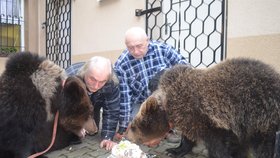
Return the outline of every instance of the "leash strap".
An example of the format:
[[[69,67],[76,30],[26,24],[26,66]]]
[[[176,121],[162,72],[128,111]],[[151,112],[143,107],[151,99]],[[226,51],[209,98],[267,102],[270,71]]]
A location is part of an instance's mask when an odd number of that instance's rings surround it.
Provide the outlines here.
[[[45,153],[51,148],[54,143],[56,136],[57,128],[59,113],[59,111],[57,111],[55,117],[53,129],[52,138],[51,142],[48,148],[43,151],[36,153],[28,157],[29,158],[35,158]]]

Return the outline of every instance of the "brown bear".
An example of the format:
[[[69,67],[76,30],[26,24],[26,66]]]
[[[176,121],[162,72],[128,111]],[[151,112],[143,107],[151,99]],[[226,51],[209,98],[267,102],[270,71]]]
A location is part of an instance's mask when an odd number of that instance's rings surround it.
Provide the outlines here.
[[[138,113],[132,122],[127,133],[127,138],[135,142],[144,143],[163,137],[169,129],[174,127],[178,129],[188,138],[194,141],[202,140],[208,150],[208,154],[210,158],[245,158],[249,157],[260,158],[273,158],[276,132],[279,130],[280,122],[280,75],[270,66],[258,60],[243,58],[237,58],[224,61],[212,67],[204,69],[193,69],[183,65],[178,65],[165,72],[160,80],[159,87],[142,105]]]
[[[34,54],[21,52],[9,58],[6,64],[6,67],[0,78],[0,158],[5,157],[26,158],[35,153],[45,150],[51,142],[55,114],[59,110],[58,124],[55,142],[49,151],[59,149],[68,146],[72,140],[78,140],[76,139],[85,135],[85,125],[90,124],[92,126],[87,126],[87,130],[91,132],[96,132],[97,128],[91,118],[93,107],[87,93],[85,86],[80,78],[74,77],[70,77],[66,79],[66,74],[64,70],[54,63],[47,59]]]

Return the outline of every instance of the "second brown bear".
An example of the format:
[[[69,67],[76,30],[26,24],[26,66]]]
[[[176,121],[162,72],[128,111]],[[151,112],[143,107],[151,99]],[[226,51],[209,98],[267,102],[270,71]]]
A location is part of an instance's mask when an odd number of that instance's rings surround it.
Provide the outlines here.
[[[127,136],[132,141],[143,143],[158,138],[163,137],[170,128],[174,127],[180,130],[188,138],[194,141],[203,140],[207,149],[210,158],[245,158],[249,157],[260,158],[272,158],[274,153],[275,141],[275,133],[279,130],[280,124],[280,75],[274,69],[260,61],[251,59],[239,58],[224,61],[213,67],[205,69],[194,69],[181,65],[176,66],[165,72],[160,80],[159,89],[150,96],[141,106],[141,108],[132,123],[128,131]]]

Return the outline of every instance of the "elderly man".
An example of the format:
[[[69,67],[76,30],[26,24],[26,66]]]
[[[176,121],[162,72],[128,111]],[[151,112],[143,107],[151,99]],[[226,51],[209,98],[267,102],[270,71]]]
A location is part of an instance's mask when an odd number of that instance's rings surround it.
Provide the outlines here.
[[[126,129],[129,123],[137,113],[141,105],[147,97],[151,94],[151,90],[149,88],[149,84],[153,83],[152,88],[156,87],[154,82],[159,80],[153,78],[160,78],[160,75],[155,75],[161,73],[165,69],[169,68],[177,64],[189,64],[187,60],[173,48],[167,44],[149,40],[149,39],[146,33],[142,28],[138,27],[133,27],[128,30],[125,34],[125,43],[127,48],[120,56],[116,62],[114,68],[120,82],[120,102],[121,106],[119,126],[120,126],[117,136],[121,135]],[[190,151],[195,143],[185,138],[181,140],[181,144],[178,149],[173,149],[167,151],[176,157],[184,155]]]
[[[102,119],[102,123],[101,136],[102,140],[100,144],[101,148],[105,148],[107,150],[111,150],[115,142],[112,141],[117,127],[119,117],[120,105],[120,98],[119,83],[117,78],[112,68],[112,65],[109,59],[99,56],[95,56],[85,63],[83,62],[77,63],[72,65],[66,69],[66,72],[69,76],[76,75],[82,78],[87,88],[88,94],[91,100],[94,107],[94,114],[93,114],[97,127],[99,127],[100,117],[100,109],[103,108]]]

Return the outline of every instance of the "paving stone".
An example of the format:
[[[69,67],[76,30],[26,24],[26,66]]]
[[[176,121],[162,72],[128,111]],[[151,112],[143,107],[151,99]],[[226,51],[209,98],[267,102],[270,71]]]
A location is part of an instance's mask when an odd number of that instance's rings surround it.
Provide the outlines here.
[[[100,148],[99,146],[100,140],[100,135],[95,135],[97,136],[88,136],[84,139],[83,140],[81,144],[73,145],[67,147],[63,149],[51,152],[46,155],[50,158],[107,158],[110,154],[110,152]],[[140,145],[140,148],[145,152],[150,154],[154,154],[161,158],[169,158],[166,154],[165,150],[168,148],[172,148],[176,147],[180,144],[178,143],[169,143],[165,140],[161,142],[159,146],[152,148],[150,148],[146,146]],[[192,152],[186,155],[184,158],[207,158],[207,150],[206,150],[204,145],[202,144],[198,144],[197,146],[193,148]]]

